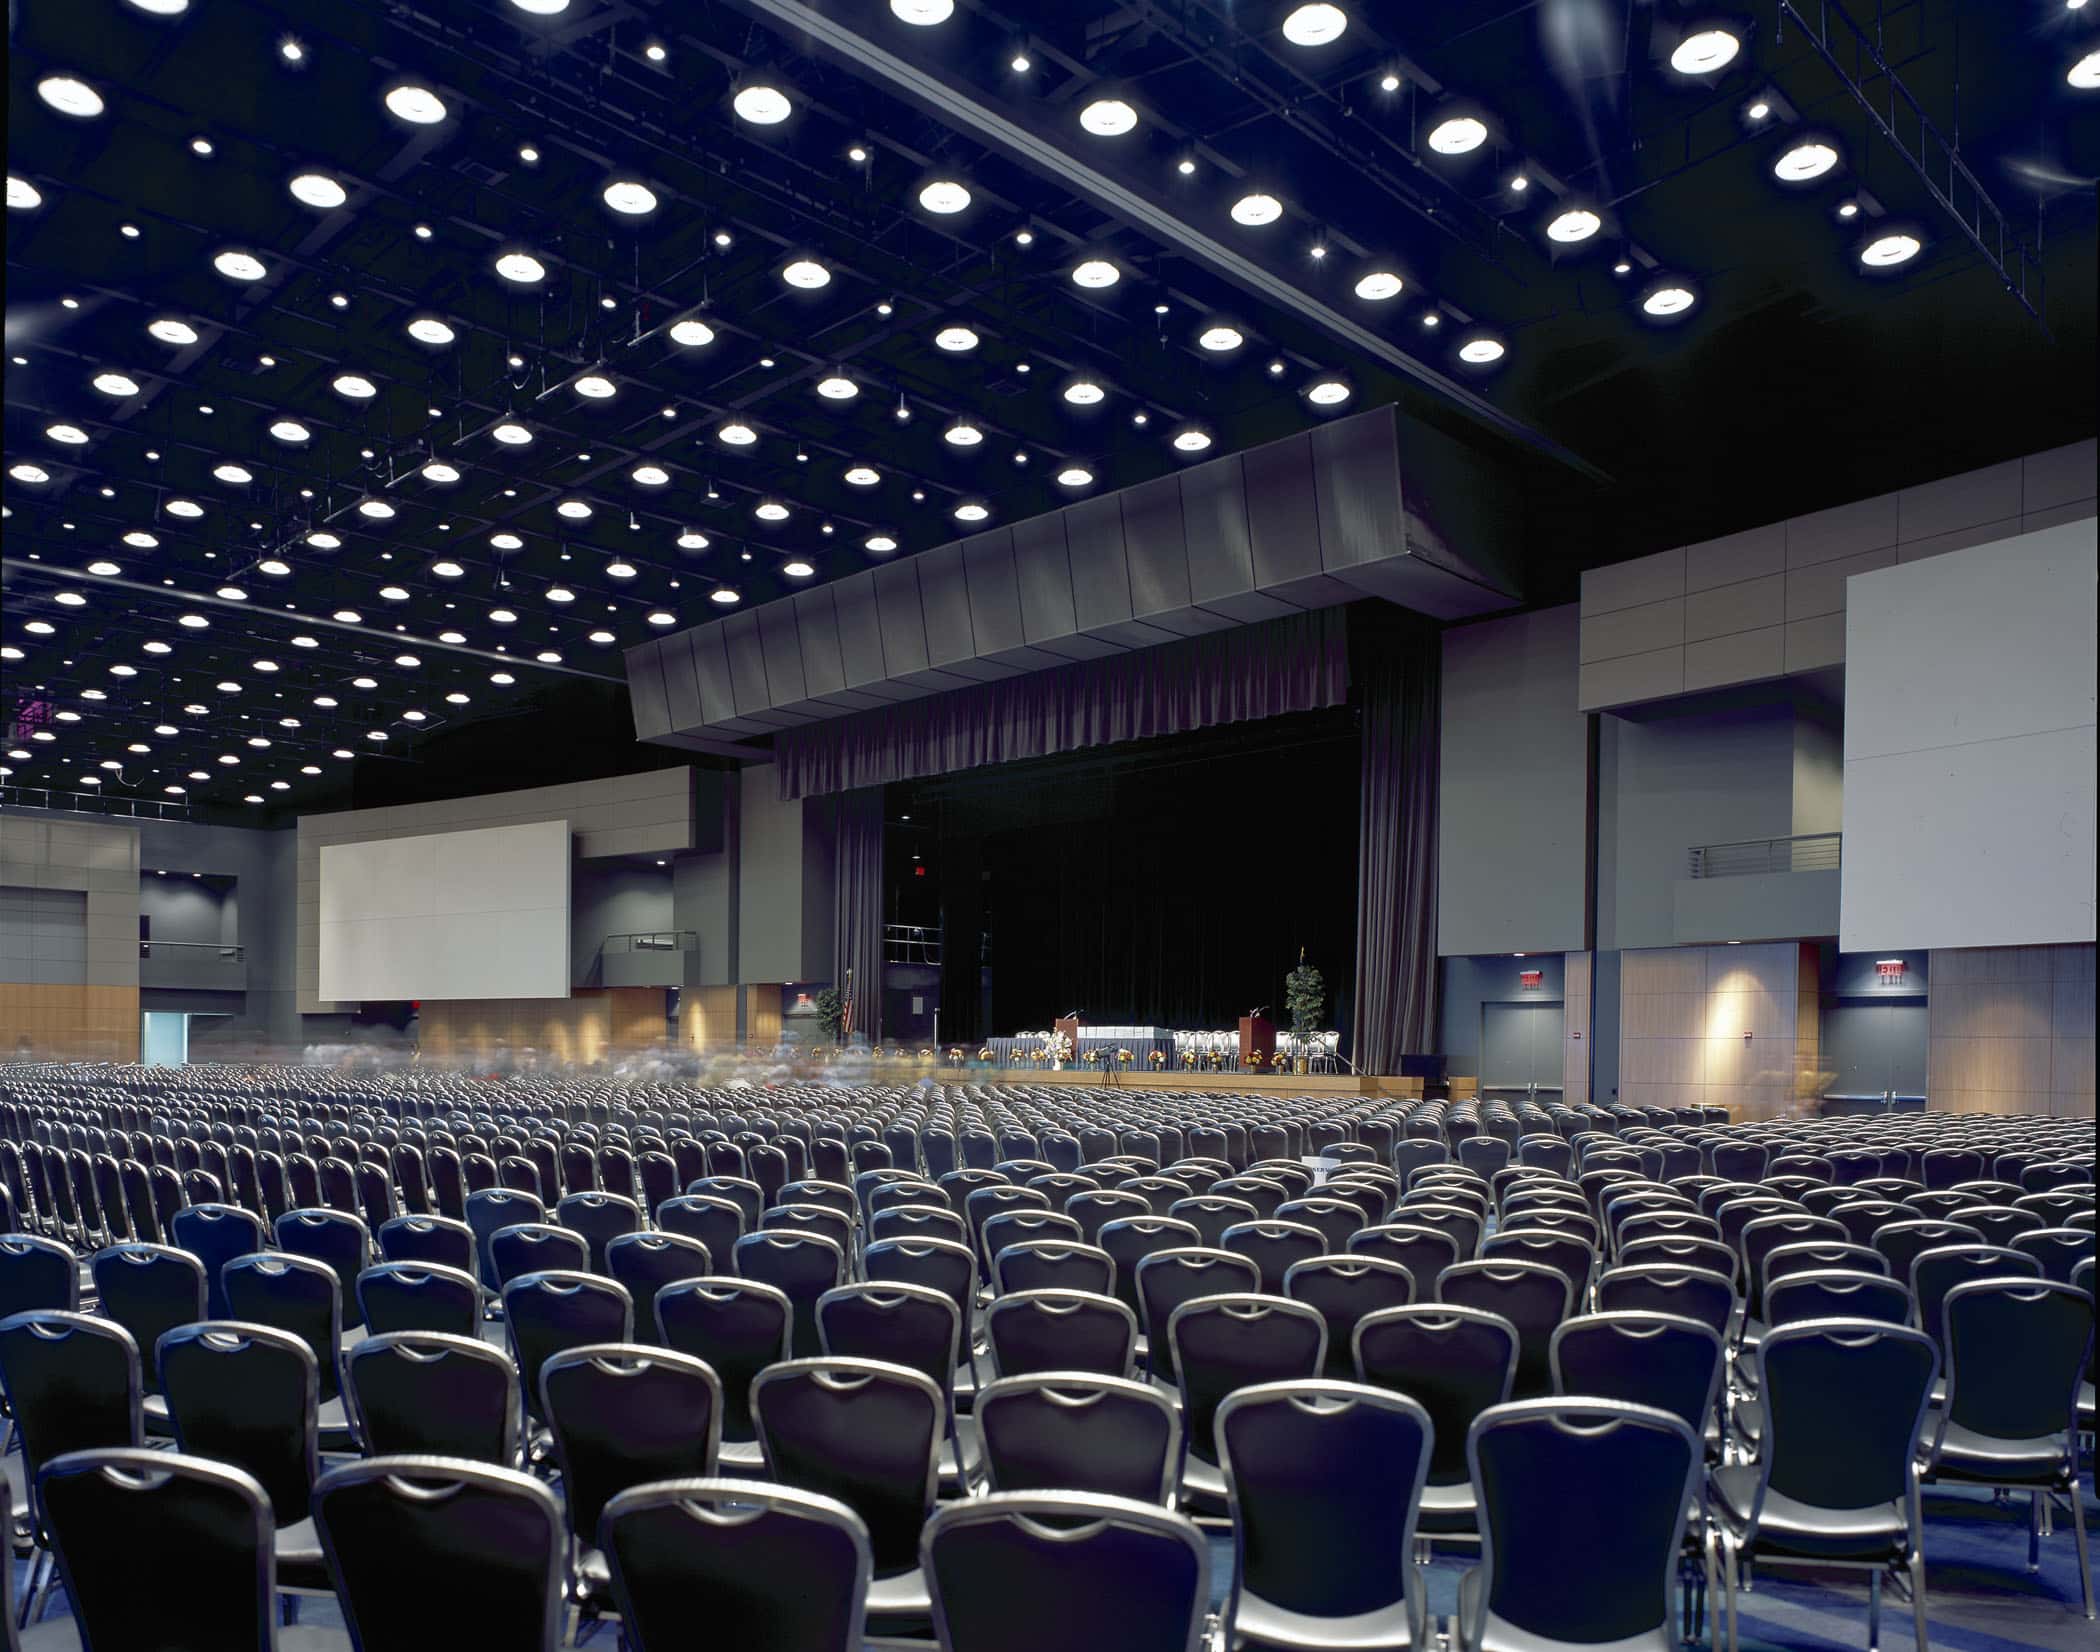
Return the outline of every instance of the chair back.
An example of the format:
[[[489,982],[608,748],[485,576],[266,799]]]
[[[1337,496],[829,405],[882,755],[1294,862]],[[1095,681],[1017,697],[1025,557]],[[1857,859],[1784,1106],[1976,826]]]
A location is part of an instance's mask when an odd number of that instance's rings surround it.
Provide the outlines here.
[[[235,1257],[263,1251],[267,1247],[269,1232],[260,1216],[235,1204],[203,1204],[186,1206],[175,1212],[168,1226],[169,1242],[196,1257],[202,1266],[207,1285],[207,1316],[222,1319],[229,1315],[221,1272],[225,1263]]]
[[[655,1219],[658,1231],[694,1239],[706,1246],[711,1258],[732,1258],[735,1244],[745,1230],[742,1211],[735,1201],[708,1194],[686,1193],[666,1200],[657,1210]]]
[[[908,1573],[916,1563],[920,1531],[933,1505],[937,1486],[938,1450],[943,1431],[943,1403],[940,1389],[922,1374],[875,1361],[819,1358],[786,1361],[763,1370],[752,1384],[751,1405],[772,1479],[834,1498],[856,1512],[867,1526],[876,1578]]]
[[[475,1267],[475,1235],[467,1224],[440,1215],[406,1214],[394,1218],[379,1228],[376,1239],[381,1257],[388,1262],[428,1262],[450,1267],[472,1275]]]
[[[1104,1250],[1075,1239],[1035,1240],[1004,1246],[993,1253],[993,1288],[1000,1295],[1028,1290],[1049,1289],[1079,1290],[1098,1295],[1115,1295],[1116,1265]]]
[[[790,1229],[768,1229],[743,1235],[732,1252],[736,1274],[775,1286],[787,1296],[794,1309],[793,1357],[814,1358],[822,1351],[814,1313],[819,1297],[845,1280],[846,1257],[840,1243],[826,1236]]]
[[[617,1493],[652,1481],[712,1476],[721,1439],[720,1382],[706,1362],[677,1352],[624,1342],[573,1347],[547,1357],[541,1368],[541,1413],[549,1423],[562,1476],[565,1513],[579,1545],[594,1546],[603,1508]]]
[[[1063,1290],[1033,1290],[997,1296],[985,1314],[985,1327],[997,1373],[1004,1378],[1050,1371],[1080,1371],[1122,1377],[1131,1373],[1138,1333],[1135,1313],[1117,1298]]]
[[[372,1334],[351,1347],[345,1354],[345,1396],[360,1438],[372,1456],[434,1455],[516,1466],[523,1418],[515,1366],[502,1350],[481,1338],[417,1331]]]
[[[1438,1301],[1482,1309],[1502,1316],[1517,1328],[1521,1345],[1513,1394],[1519,1400],[1552,1392],[1550,1345],[1553,1330],[1571,1313],[1576,1295],[1576,1284],[1558,1269],[1539,1262],[1497,1259],[1463,1262],[1445,1271],[1438,1283]]]
[[[1326,1322],[1319,1310],[1304,1303],[1266,1294],[1234,1293],[1192,1299],[1174,1308],[1167,1325],[1182,1403],[1185,1449],[1203,1463],[1215,1463],[1214,1419],[1219,1406],[1234,1390],[1263,1383],[1298,1381],[1317,1377],[1325,1362]]]
[[[1927,1403],[1941,1363],[1933,1342],[1917,1329],[1858,1320],[1818,1320],[1769,1329],[1759,1345],[1760,1395],[1766,1413],[1760,1453],[1761,1489],[1750,1515],[1753,1533],[1764,1486],[1815,1510],[1854,1510],[1907,1501],[1915,1491],[1915,1459]]]
[[[265,1491],[276,1527],[285,1528],[307,1519],[313,1485],[319,1471],[317,1448],[318,1378],[312,1350],[295,1335],[261,1325],[223,1321],[186,1324],[160,1338],[157,1361],[179,1450],[190,1455],[231,1464],[247,1472]]]
[[[371,1649],[425,1642],[505,1648],[505,1652],[555,1652],[562,1628],[566,1548],[562,1516],[553,1494],[538,1480],[513,1470],[448,1457],[374,1457],[332,1468],[314,1488],[315,1518],[346,1623],[357,1644]]]
[[[43,1466],[36,1491],[50,1529],[57,1564],[80,1638],[71,1644],[118,1648],[141,1645],[141,1602],[178,1603],[187,1644],[243,1652],[276,1652],[273,1523],[264,1489],[237,1466],[174,1452],[118,1447],[68,1452]],[[15,1645],[11,1610],[4,1640]]]
[[[36,1486],[42,1466],[72,1451],[142,1446],[142,1373],[138,1347],[129,1332],[113,1321],[64,1310],[27,1310],[0,1321],[0,1388],[6,1392],[22,1457],[22,1474],[29,1488],[32,1530],[42,1542],[48,1539]]]
[[[1975,1279],[1998,1277],[2041,1277],[2040,1261],[2026,1253],[1984,1242],[1942,1246],[1919,1254],[1910,1264],[1909,1282],[1915,1322],[1945,1354],[1942,1313],[1945,1296],[1958,1284]]]
[[[2089,1293],[2055,1280],[1994,1278],[1959,1283],[1949,1290],[1943,1304],[1947,1398],[1941,1429],[1959,1428],[1992,1441],[2064,1440],[2075,1471],[2076,1401],[2093,1340],[2094,1306]]]
[[[623,1286],[609,1279],[576,1270],[550,1270],[525,1275],[506,1284],[503,1293],[504,1314],[528,1417],[540,1417],[540,1375],[545,1360],[568,1348],[633,1341],[634,1314],[632,1298]]]
[[[1071,1490],[1169,1505],[1179,1464],[1180,1425],[1173,1400],[1155,1385],[1111,1376],[1066,1372],[1002,1378],[986,1385],[976,1396],[973,1416],[983,1440],[987,1470],[993,1491]]]
[[[648,1314],[658,1291],[668,1284],[687,1279],[707,1277],[714,1273],[711,1250],[701,1241],[675,1233],[654,1231],[618,1234],[609,1241],[605,1250],[609,1275],[628,1289],[640,1318],[636,1333],[646,1341],[654,1335]]]
[[[1192,1224],[1161,1215],[1136,1215],[1112,1220],[1102,1225],[1096,1242],[1114,1263],[1113,1294],[1136,1314],[1142,1312],[1137,1293],[1137,1271],[1142,1261],[1150,1254],[1200,1244],[1200,1231]]]
[[[338,1397],[342,1336],[341,1287],[333,1269],[307,1256],[279,1252],[234,1258],[222,1270],[231,1320],[283,1330],[302,1339],[314,1355],[320,1404]]]
[[[788,1359],[794,1319],[794,1307],[783,1291],[759,1281],[714,1275],[708,1278],[676,1282],[660,1288],[653,1307],[658,1342],[703,1361],[715,1371],[721,1388],[722,1439],[741,1444],[757,1439],[749,1401],[751,1382],[764,1368]]]
[[[159,1381],[151,1366],[150,1353],[163,1333],[206,1317],[208,1293],[203,1264],[189,1252],[170,1246],[147,1243],[118,1243],[97,1251],[90,1264],[102,1315],[123,1325],[131,1334],[147,1367],[142,1373],[147,1393],[159,1393]]]
[[[1403,1265],[1376,1256],[1328,1254],[1294,1264],[1286,1273],[1283,1295],[1316,1308],[1326,1323],[1327,1337],[1323,1376],[1336,1381],[1355,1382],[1354,1328],[1368,1314],[1390,1308],[1409,1306],[1415,1299],[1414,1279]]]
[[[824,1357],[844,1357],[883,1361],[923,1373],[948,1397],[953,1374],[963,1355],[961,1317],[952,1298],[940,1290],[906,1284],[873,1282],[843,1285],[825,1293],[816,1310]]]
[[[946,1652],[991,1652],[1050,1643],[1033,1634],[1016,1641],[1015,1624],[1054,1625],[1058,1644],[1098,1652],[1198,1652],[1208,1610],[1210,1547],[1191,1521],[1151,1504],[1071,1492],[1001,1493],[944,1506],[926,1526],[922,1553],[939,1639]]]
[[[53,1240],[24,1233],[0,1234],[0,1318],[39,1310],[77,1312],[79,1304],[79,1264],[70,1248]]]
[[[1475,1420],[1466,1443],[1480,1516],[1482,1575],[1468,1645],[1674,1645],[1672,1588],[1682,1552],[1688,1512],[1698,1498],[1703,1453],[1699,1438],[1680,1417],[1623,1402],[1582,1398],[1537,1400],[1495,1407]]]
[[[310,1259],[332,1269],[339,1284],[344,1326],[353,1329],[362,1323],[355,1310],[354,1281],[370,1260],[371,1247],[365,1222],[348,1208],[323,1208],[290,1210],[277,1220],[274,1237],[281,1252]]]
[[[640,1652],[660,1652],[689,1644],[697,1624],[726,1647],[794,1649],[798,1652],[857,1652],[873,1566],[866,1528],[856,1514],[838,1500],[802,1490],[747,1480],[703,1478],[662,1481],[622,1490],[606,1504],[592,1542],[604,1549],[624,1634]]]
[[[1789,1274],[1767,1282],[1766,1323],[1772,1327],[1825,1318],[1857,1318],[1902,1325],[1908,1321],[1913,1303],[1906,1287],[1880,1273],[1849,1269],[1828,1269]]]
[[[356,1293],[369,1336],[402,1331],[426,1331],[472,1337],[479,1334],[482,1317],[482,1294],[472,1275],[443,1264],[411,1261],[383,1263],[367,1269],[356,1278]]]
[[[1507,1399],[1516,1368],[1519,1340],[1515,1325],[1495,1313],[1453,1306],[1425,1303],[1373,1313],[1356,1326],[1355,1352],[1359,1381],[1414,1397],[1430,1416],[1434,1429],[1428,1483],[1442,1487],[1463,1484],[1470,1472],[1464,1446],[1475,1417]]]
[[[1725,1346],[1721,1332],[1697,1320],[1657,1313],[1618,1311],[1581,1316],[1564,1321],[1555,1331],[1550,1348],[1556,1392],[1564,1396],[1592,1396],[1649,1407],[1677,1416],[1702,1437],[1715,1411],[1725,1364]]]

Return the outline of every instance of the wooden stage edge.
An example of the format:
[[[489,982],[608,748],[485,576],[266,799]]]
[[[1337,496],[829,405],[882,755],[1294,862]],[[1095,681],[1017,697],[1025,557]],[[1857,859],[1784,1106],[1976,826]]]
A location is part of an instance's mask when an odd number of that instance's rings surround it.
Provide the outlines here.
[[[1062,1071],[1034,1068],[949,1067],[920,1063],[885,1062],[875,1065],[873,1077],[885,1081],[926,1077],[943,1084],[994,1084],[1165,1092],[1262,1093],[1301,1097],[1360,1096],[1420,1098],[1424,1090],[1421,1078],[1340,1074],[1257,1074],[1253,1073],[1071,1069]]]

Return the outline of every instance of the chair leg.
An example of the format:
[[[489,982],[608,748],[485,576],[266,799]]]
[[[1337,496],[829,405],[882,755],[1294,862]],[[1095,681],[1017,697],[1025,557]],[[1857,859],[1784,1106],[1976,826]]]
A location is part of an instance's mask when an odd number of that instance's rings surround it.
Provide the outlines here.
[[[1869,1573],[1867,1652],[1878,1652],[1881,1609],[1882,1569],[1878,1564]]]
[[[1737,1594],[1738,1590],[1739,1564],[1735,1540],[1724,1532],[1720,1538],[1723,1573],[1727,1652],[1738,1652]]]
[[[2093,1578],[2088,1549],[2088,1541],[2082,1503],[2082,1496],[2077,1478],[2074,1473],[2069,1488],[2069,1499],[2072,1515],[2079,1571],[2082,1583],[2084,1615],[2089,1621],[2095,1618],[2095,1607]]]
[[[2038,1489],[2030,1493],[2030,1522],[2028,1565],[2029,1573],[2039,1572],[2040,1541],[2042,1526],[2042,1509],[2044,1493]]]
[[[1913,1548],[1908,1563],[1916,1652],[1929,1652],[1926,1604],[1926,1585],[1924,1557],[1921,1549]]]

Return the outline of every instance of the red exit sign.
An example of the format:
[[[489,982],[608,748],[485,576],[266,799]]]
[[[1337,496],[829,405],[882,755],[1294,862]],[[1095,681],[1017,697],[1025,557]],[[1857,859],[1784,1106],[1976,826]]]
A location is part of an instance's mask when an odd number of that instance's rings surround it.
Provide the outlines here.
[[[1883,986],[1899,986],[1903,984],[1906,974],[1907,965],[1905,960],[1899,958],[1876,960],[1876,966],[1878,982]]]
[[[1520,971],[1520,986],[1522,990],[1537,990],[1542,987],[1543,975],[1542,970],[1531,969]]]

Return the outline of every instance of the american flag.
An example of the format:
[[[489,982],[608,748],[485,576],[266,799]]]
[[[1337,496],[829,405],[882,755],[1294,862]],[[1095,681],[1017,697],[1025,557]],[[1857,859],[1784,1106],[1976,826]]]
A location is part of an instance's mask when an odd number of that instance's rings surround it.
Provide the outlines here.
[[[855,1005],[853,973],[849,967],[846,980],[841,1018],[840,1040],[842,1044],[849,1041],[853,1025]]]

